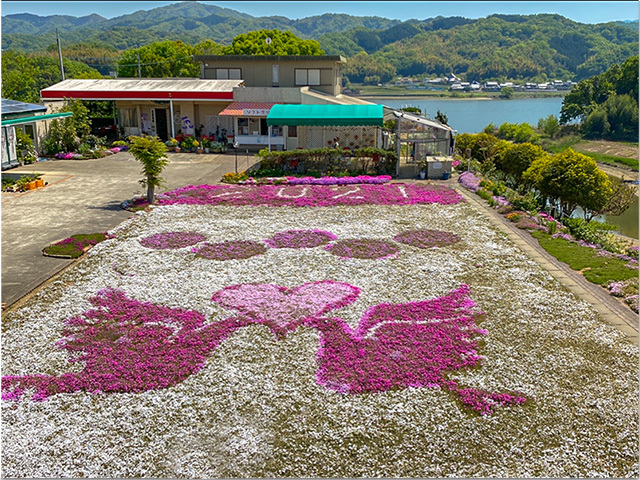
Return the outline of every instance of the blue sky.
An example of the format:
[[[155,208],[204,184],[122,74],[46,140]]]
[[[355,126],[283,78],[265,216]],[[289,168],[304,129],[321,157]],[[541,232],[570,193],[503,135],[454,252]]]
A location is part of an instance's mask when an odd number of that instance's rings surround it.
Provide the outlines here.
[[[289,1],[270,2],[266,1],[225,1],[217,2],[203,1],[199,3],[215,5],[235,10],[255,16],[267,16],[276,15],[294,19],[327,13],[343,13],[359,16],[377,16],[399,20],[432,18],[438,16],[463,16],[469,18],[479,18],[495,13],[518,14],[556,13],[581,23],[599,23],[620,20],[638,20],[639,1],[573,1],[559,2],[537,1],[495,1],[491,2],[471,1],[349,1],[342,2],[324,1],[309,1],[305,2]],[[21,13],[30,13],[43,16],[59,14],[79,17],[95,13],[107,18],[172,4],[178,1],[74,1],[70,2],[58,1],[1,1],[0,6],[2,15]]]

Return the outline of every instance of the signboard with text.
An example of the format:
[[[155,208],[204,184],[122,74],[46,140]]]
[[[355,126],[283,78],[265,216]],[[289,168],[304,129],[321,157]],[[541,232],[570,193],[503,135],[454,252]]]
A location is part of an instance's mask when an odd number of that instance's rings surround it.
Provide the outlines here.
[[[261,108],[245,108],[247,109],[243,109],[243,115],[248,116],[264,116],[266,117],[269,113],[270,109],[269,108],[265,109]]]

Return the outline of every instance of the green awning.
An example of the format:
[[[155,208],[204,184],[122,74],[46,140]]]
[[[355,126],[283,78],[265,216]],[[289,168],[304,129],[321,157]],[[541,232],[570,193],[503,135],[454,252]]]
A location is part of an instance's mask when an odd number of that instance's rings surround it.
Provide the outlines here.
[[[63,113],[58,113],[42,115],[38,115],[7,120],[2,120],[1,123],[2,126],[15,125],[30,123],[38,121],[72,116],[74,114],[71,112],[61,112]]]
[[[267,125],[333,126],[362,126],[366,125],[383,126],[383,105],[290,105],[276,104],[271,109],[267,117]]]

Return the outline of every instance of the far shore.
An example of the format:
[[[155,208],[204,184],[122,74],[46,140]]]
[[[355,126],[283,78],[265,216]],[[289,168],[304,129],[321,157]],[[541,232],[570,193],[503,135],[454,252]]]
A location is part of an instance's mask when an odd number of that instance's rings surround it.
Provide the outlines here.
[[[500,99],[497,97],[468,97],[430,96],[423,96],[401,95],[355,95],[351,94],[347,95],[355,98],[370,99],[383,99],[396,100],[400,99],[421,100],[451,100],[455,101],[462,100],[491,100]]]

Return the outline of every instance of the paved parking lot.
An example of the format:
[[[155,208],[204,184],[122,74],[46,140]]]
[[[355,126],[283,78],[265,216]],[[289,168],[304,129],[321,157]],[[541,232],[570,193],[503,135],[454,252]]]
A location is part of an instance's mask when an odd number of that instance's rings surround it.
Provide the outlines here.
[[[10,306],[71,263],[70,260],[42,256],[42,249],[49,244],[77,233],[92,233],[110,230],[130,217],[131,213],[120,208],[121,203],[137,194],[143,194],[147,191],[138,183],[142,177],[140,164],[126,151],[101,159],[87,160],[51,160],[8,170],[2,173],[19,174],[41,173],[48,185],[43,188],[23,193],[2,193],[2,255],[1,259],[2,283],[1,295],[3,303]],[[224,173],[234,171],[236,158],[233,153],[221,154],[207,154],[169,153],[170,163],[162,174],[168,187],[159,189],[158,193],[191,184],[218,183]],[[238,170],[244,170],[253,163],[253,154],[238,154]]]

